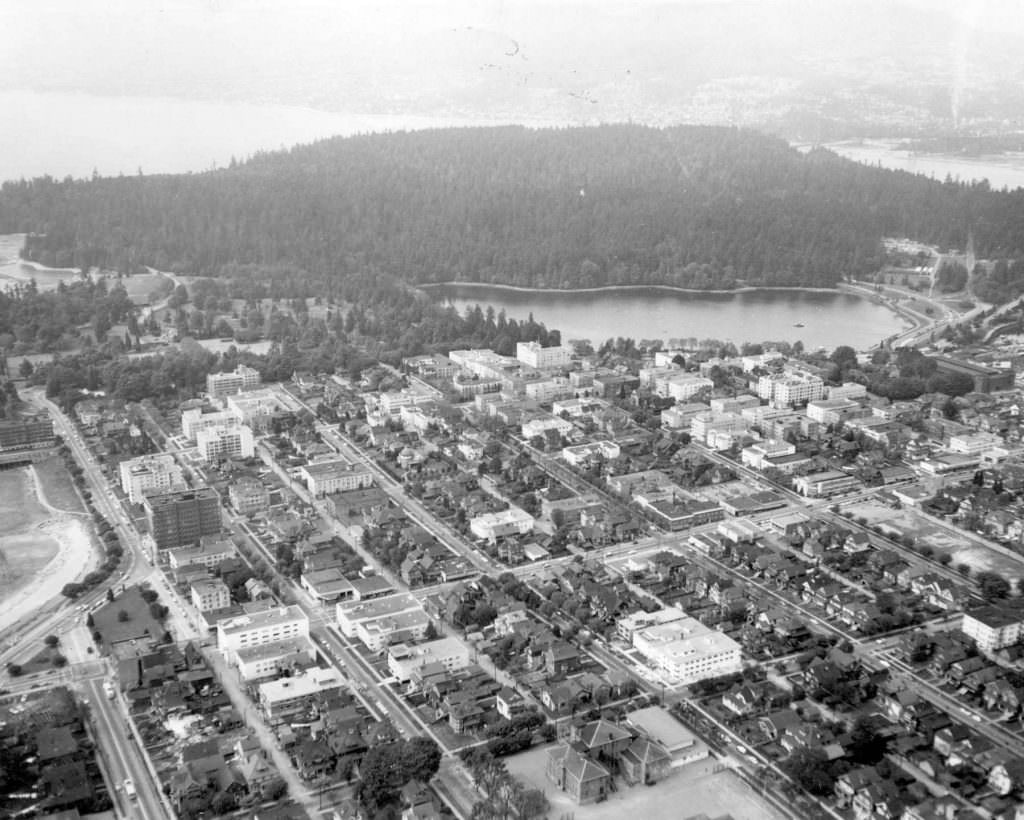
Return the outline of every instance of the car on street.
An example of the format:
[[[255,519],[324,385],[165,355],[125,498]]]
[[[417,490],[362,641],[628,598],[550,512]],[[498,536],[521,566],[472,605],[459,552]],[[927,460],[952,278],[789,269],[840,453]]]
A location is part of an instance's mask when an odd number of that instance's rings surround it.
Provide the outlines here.
[[[131,798],[134,799],[136,796],[136,790],[132,778],[126,778],[123,785],[125,793]]]

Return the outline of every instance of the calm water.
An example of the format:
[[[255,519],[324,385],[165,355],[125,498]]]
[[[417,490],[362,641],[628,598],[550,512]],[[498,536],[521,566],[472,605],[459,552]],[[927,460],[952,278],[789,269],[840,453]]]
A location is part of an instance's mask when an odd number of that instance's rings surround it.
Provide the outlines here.
[[[510,318],[525,319],[532,313],[536,320],[561,331],[563,340],[588,339],[597,344],[611,337],[631,337],[635,339],[711,338],[735,342],[801,341],[809,348],[849,345],[862,350],[910,326],[899,315],[870,300],[843,293],[784,291],[752,291],[730,294],[693,294],[646,288],[576,293],[537,292],[462,285],[452,285],[429,289],[436,300],[452,304],[461,312],[474,305],[493,306],[496,312],[503,309]]]
[[[913,154],[904,150],[899,150],[896,144],[878,141],[861,143],[836,143],[825,146],[842,156],[869,165],[880,165],[885,168],[902,170],[942,180],[949,176],[955,180],[966,182],[987,179],[993,189],[1024,187],[1024,157],[1017,155],[974,160],[950,156]]]
[[[503,122],[388,115],[350,115],[289,106],[134,97],[112,97],[73,93],[0,91],[0,106],[7,127],[0,129],[0,180],[44,175],[86,177],[95,169],[102,175],[149,173],[197,172],[227,165],[233,157],[241,160],[260,150],[274,150],[337,135],[464,125],[497,125]]]

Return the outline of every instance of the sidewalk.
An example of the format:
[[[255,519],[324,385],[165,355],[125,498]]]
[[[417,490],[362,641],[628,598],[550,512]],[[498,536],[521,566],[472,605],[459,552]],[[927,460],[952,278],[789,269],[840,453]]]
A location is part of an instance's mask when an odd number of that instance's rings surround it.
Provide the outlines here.
[[[287,756],[278,746],[276,737],[260,716],[255,705],[250,700],[242,688],[235,671],[228,666],[220,652],[211,648],[205,648],[203,653],[231,701],[274,764],[278,772],[288,785],[290,797],[302,806],[311,818],[318,816],[317,801],[310,792],[309,788],[299,777]]]

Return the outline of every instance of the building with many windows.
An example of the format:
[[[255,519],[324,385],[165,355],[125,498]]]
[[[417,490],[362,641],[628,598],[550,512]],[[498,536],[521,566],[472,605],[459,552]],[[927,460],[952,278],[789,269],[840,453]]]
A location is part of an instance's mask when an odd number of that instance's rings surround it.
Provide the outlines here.
[[[201,612],[207,612],[220,609],[225,609],[231,605],[230,591],[226,584],[219,578],[193,580],[190,586],[192,605]]]
[[[240,649],[300,637],[309,637],[309,619],[299,606],[291,605],[251,613],[220,621],[217,625],[217,647],[227,653],[234,652]]]
[[[120,481],[122,488],[133,504],[141,503],[146,494],[154,493],[159,494],[178,489],[184,489],[185,485],[181,468],[173,455],[164,453],[141,456],[123,461],[119,464]]]
[[[190,546],[167,550],[168,565],[175,570],[188,566],[203,566],[212,569],[225,560],[235,557],[237,553],[234,545],[229,539],[215,539],[203,538],[198,546]]]
[[[269,431],[275,418],[285,420],[292,417],[292,413],[273,389],[265,388],[230,395],[224,401],[225,410],[233,415],[238,423],[247,425],[255,434],[260,435]]]
[[[313,665],[317,655],[316,647],[309,638],[301,636],[293,638],[236,649],[228,658],[228,662],[237,668],[239,677],[245,682],[275,677],[286,671],[293,673]]]
[[[470,529],[473,535],[477,538],[493,542],[499,538],[511,535],[522,535],[532,531],[535,523],[533,517],[520,508],[512,507],[501,512],[487,513],[477,516],[470,521]]]
[[[205,461],[216,461],[233,458],[244,459],[254,457],[254,441],[252,431],[246,424],[221,427],[206,428],[198,432],[196,436],[196,442],[199,454]]]
[[[518,342],[516,348],[516,359],[526,365],[536,369],[559,368],[568,367],[571,362],[571,354],[567,348],[560,346],[543,347],[537,340],[529,342]]]
[[[420,603],[412,594],[403,592],[374,599],[339,603],[336,607],[336,616],[339,627],[346,637],[360,639],[371,651],[380,651],[393,643],[422,640],[426,633],[430,620]]]
[[[52,445],[55,438],[52,420],[47,415],[16,420],[6,420],[0,421],[0,451],[40,448]]]
[[[637,630],[633,636],[633,646],[650,663],[652,667],[673,684],[688,684],[709,678],[736,673],[741,670],[741,651],[738,643],[725,634],[709,628],[696,619],[687,617]]]
[[[965,635],[975,641],[979,650],[988,653],[1020,643],[1024,635],[1024,612],[1016,609],[996,606],[986,606],[964,614],[961,629]]]
[[[765,399],[776,406],[794,406],[821,399],[824,393],[824,381],[818,376],[800,371],[789,371],[781,374],[766,375],[759,378],[758,383],[758,394],[761,399]]]
[[[230,372],[208,374],[206,378],[206,392],[212,398],[219,398],[243,391],[251,390],[259,386],[262,380],[259,372],[252,368],[239,364],[234,371]]]
[[[457,637],[447,637],[415,645],[411,645],[403,643],[393,644],[388,648],[387,661],[389,670],[398,681],[403,683],[409,681],[415,671],[429,664],[440,664],[447,672],[454,672],[468,667],[471,659],[468,647]]]
[[[192,442],[196,441],[199,433],[204,430],[228,428],[240,424],[238,417],[232,412],[228,410],[212,411],[204,412],[203,408],[193,408],[185,409],[181,415],[181,424],[183,435]]]
[[[340,671],[334,668],[325,668],[312,667],[296,675],[270,680],[258,685],[258,701],[264,716],[271,725],[278,725],[292,716],[303,713],[326,694],[340,691],[345,685],[345,681]]]
[[[373,474],[366,465],[354,465],[343,459],[338,458],[314,463],[303,466],[300,472],[310,493],[318,497],[335,493],[368,488],[373,485]]]
[[[259,479],[244,477],[231,485],[228,491],[229,499],[232,507],[237,513],[248,516],[267,511],[270,505],[270,491]]]
[[[158,550],[170,549],[198,543],[202,537],[219,533],[221,529],[221,513],[218,494],[211,488],[200,488],[192,490],[184,490],[146,496],[142,501],[151,535]]]

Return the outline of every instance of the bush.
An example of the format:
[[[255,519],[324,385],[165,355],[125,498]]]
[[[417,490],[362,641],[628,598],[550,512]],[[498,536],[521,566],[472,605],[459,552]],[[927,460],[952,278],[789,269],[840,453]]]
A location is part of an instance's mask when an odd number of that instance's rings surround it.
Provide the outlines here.
[[[23,671],[22,666],[18,664],[14,663],[8,663],[6,668],[8,673],[11,677],[17,677],[21,675]]]
[[[57,635],[49,634],[44,639],[44,643],[47,647],[54,648],[60,643],[60,639]]]
[[[68,662],[66,657],[61,654],[55,654],[52,659],[52,663],[54,667],[61,668],[67,665]]]

